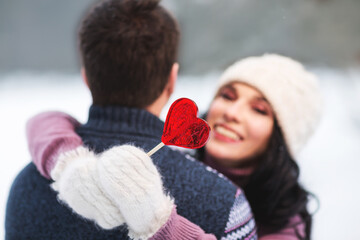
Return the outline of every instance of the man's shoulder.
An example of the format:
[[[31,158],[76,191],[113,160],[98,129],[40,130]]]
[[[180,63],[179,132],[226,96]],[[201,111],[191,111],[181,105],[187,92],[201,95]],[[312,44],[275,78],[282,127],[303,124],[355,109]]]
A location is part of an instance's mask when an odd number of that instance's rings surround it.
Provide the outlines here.
[[[71,209],[58,202],[56,192],[51,189],[51,181],[40,175],[34,164],[30,163],[18,174],[14,181],[9,194],[6,212],[5,223],[6,239],[127,239],[127,231],[123,225],[115,230],[102,230],[93,223],[86,220],[73,213]]]
[[[56,196],[55,192],[51,190],[50,185],[51,181],[41,176],[33,163],[30,163],[22,169],[19,173],[14,180],[9,193],[7,207],[7,212],[8,218],[18,214],[21,215],[28,211],[35,211],[38,209],[45,209],[49,207],[49,199],[52,203],[56,203]],[[27,220],[31,221],[36,221],[36,218]]]
[[[22,189],[26,188],[31,186],[32,188],[36,187],[36,190],[46,185],[49,187],[49,185],[48,185],[51,181],[41,176],[39,172],[37,170],[35,165],[31,162],[22,169],[18,174],[14,180],[11,189],[10,193],[15,192],[22,191]],[[39,184],[42,183],[44,184]]]
[[[42,177],[38,173],[34,164],[30,163],[20,171],[14,180],[9,193],[7,204],[5,221],[6,237],[8,239],[22,238],[30,235],[36,236],[37,232],[41,227],[32,229],[30,226],[44,226],[45,222],[40,221],[41,217],[41,209],[45,209],[48,207],[42,205],[49,200],[46,193],[50,190],[44,190],[44,188],[49,187],[48,180]],[[21,233],[18,231],[22,229]]]

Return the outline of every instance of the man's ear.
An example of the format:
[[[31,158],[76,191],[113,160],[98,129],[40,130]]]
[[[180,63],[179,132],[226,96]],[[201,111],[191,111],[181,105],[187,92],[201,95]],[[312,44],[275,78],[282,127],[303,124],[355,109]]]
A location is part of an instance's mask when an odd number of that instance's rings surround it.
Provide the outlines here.
[[[83,81],[88,88],[90,89],[88,80],[86,74],[85,68],[83,66],[81,69],[81,74]]]
[[[174,63],[171,70],[168,81],[167,87],[167,91],[169,96],[174,92],[175,86],[177,80],[179,68],[179,64],[178,63]]]

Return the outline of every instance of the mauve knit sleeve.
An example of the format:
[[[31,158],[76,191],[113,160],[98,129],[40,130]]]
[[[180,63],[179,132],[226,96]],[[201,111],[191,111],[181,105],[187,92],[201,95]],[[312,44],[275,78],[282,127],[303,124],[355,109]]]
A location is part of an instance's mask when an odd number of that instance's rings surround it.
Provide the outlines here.
[[[176,207],[174,207],[169,219],[159,230],[157,233],[148,240],[161,240],[176,239],[199,240],[216,240],[215,236],[211,234],[207,234],[197,225],[191,222],[185,218],[177,214]]]
[[[26,127],[26,133],[28,146],[32,159],[38,170],[44,177],[50,179],[50,173],[56,162],[57,157],[62,153],[76,148],[82,145],[82,140],[75,132],[75,128],[79,125],[78,121],[69,115],[61,112],[45,112],[35,116],[28,121]]]
[[[266,233],[266,231],[270,232],[270,228],[264,231],[259,233],[259,240],[299,240],[299,236],[298,238],[297,233],[302,237],[306,236],[305,235],[305,224],[302,220],[299,215],[297,215],[289,219],[289,223],[282,229],[281,229],[274,233]]]

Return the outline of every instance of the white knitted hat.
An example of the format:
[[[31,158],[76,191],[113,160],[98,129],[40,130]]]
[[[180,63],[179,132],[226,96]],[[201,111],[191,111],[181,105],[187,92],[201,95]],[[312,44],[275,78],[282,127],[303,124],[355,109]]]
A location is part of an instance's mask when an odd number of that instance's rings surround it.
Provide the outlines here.
[[[295,157],[311,135],[315,129],[320,119],[322,102],[322,98],[318,86],[316,77],[312,74],[306,71],[301,64],[287,57],[273,54],[266,54],[259,57],[252,57],[246,58],[235,63],[225,70],[220,79],[219,87],[234,81],[242,82],[254,87],[259,90],[270,103],[274,111],[275,115],[283,134],[291,155]]]

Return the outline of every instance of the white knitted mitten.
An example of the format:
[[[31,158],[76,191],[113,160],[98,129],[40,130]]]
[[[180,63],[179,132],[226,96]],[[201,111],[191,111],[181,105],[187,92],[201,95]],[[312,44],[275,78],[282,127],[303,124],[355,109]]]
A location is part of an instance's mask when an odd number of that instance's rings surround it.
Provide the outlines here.
[[[129,228],[129,236],[135,239],[147,239],[154,235],[167,221],[171,214],[174,204],[172,199],[164,193],[161,177],[150,157],[142,150],[133,146],[127,145],[113,147],[102,154],[98,162],[98,173],[102,187],[112,201],[116,203]]]
[[[58,160],[54,168],[51,172],[51,176],[55,181],[52,185],[53,189],[58,192],[58,199],[66,204],[74,211],[83,217],[95,221],[100,226],[105,229],[111,229],[120,225],[124,224],[124,220],[118,208],[104,193],[99,184],[99,180],[96,169],[98,160],[94,153],[83,147],[79,147],[76,149],[65,153],[59,156]]]

